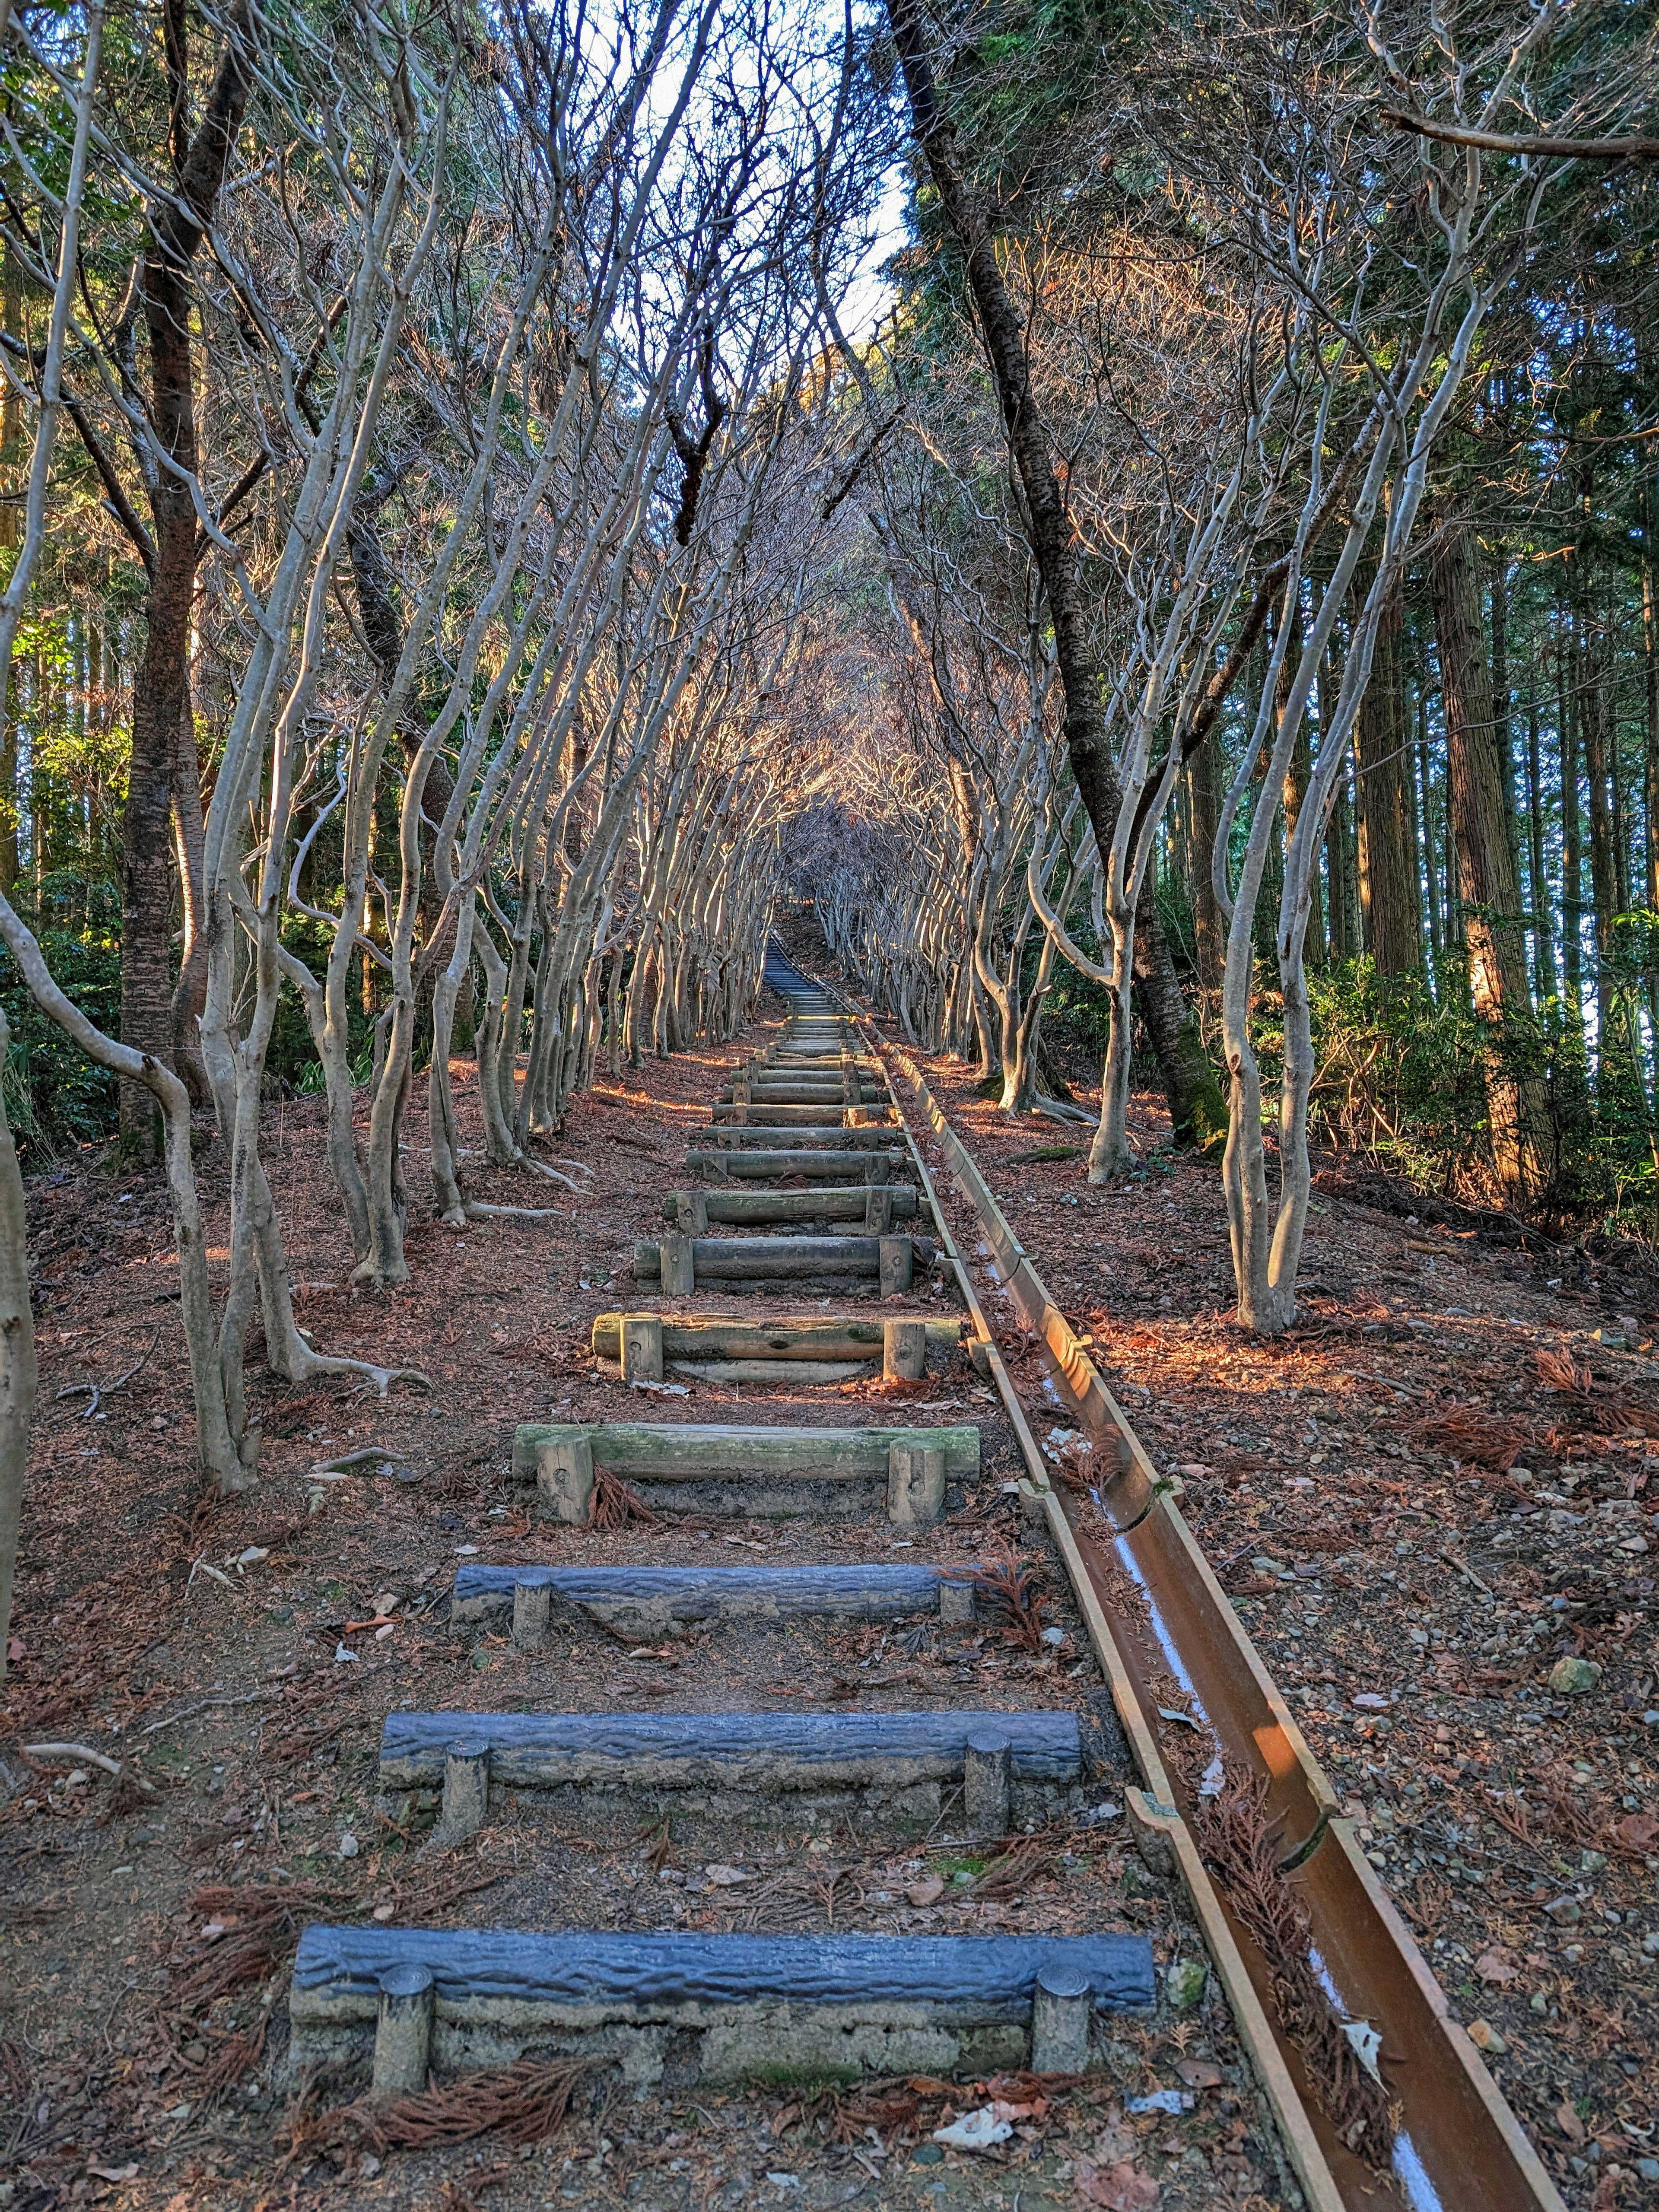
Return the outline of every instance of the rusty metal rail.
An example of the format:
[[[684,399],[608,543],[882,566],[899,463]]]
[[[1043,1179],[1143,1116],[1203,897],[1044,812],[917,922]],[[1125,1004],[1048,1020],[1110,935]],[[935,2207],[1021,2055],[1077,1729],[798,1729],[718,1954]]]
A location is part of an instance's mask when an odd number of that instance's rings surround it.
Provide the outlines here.
[[[1144,1851],[1180,1875],[1206,1939],[1245,2047],[1309,2204],[1323,2212],[1565,2212],[1563,2201],[1358,1845],[1352,1826],[1140,1440],[1053,1299],[913,1059],[889,1046],[855,1002],[846,1000],[884,1064],[924,1194],[969,1308],[977,1361],[997,1385],[1029,1470],[1027,1504],[1045,1521],[1063,1559],[1142,1778],[1144,1790],[1127,1793]],[[1237,1919],[1204,1862],[1193,1832],[1190,1785],[1161,1755],[1151,1680],[1173,1674],[1229,1768],[1259,1778],[1284,1846],[1282,1869],[1299,1890],[1313,1930],[1313,1964],[1342,2017],[1379,2032],[1386,2087],[1398,2110],[1391,2175],[1380,2177],[1348,2149],[1316,2103],[1299,2052],[1273,2017],[1271,1966]],[[1093,1496],[1112,1534],[1109,1547],[1091,1535],[1048,1471],[988,1319],[969,1266],[957,1247],[891,1074],[896,1060],[985,1241],[988,1283],[1040,1346],[1054,1399],[1094,1443],[1102,1472]],[[1113,1594],[1127,1575],[1141,1606],[1126,1609]]]

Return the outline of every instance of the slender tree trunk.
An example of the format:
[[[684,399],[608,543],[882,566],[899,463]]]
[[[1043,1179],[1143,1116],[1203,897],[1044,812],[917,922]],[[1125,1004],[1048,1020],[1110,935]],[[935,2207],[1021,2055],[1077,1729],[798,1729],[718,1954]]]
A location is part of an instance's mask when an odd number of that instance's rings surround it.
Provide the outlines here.
[[[1520,1063],[1531,1021],[1516,860],[1506,819],[1472,531],[1462,516],[1445,516],[1435,540],[1431,571],[1447,734],[1449,805],[1456,837],[1461,898],[1465,915],[1472,1003],[1490,1038],[1486,1057],[1488,1112],[1496,1168],[1504,1189],[1522,1199],[1534,1195],[1544,1182],[1546,1151],[1540,1085]]]
[[[1415,974],[1421,967],[1420,896],[1413,832],[1414,791],[1411,780],[1411,736],[1400,647],[1403,611],[1402,595],[1392,594],[1378,623],[1370,681],[1355,731],[1355,785],[1359,886],[1366,940],[1379,977]],[[1356,581],[1355,598],[1363,603],[1365,590]]]
[[[1534,928],[1535,992],[1540,1006],[1546,1006],[1557,998],[1557,981],[1553,951],[1550,888],[1546,870],[1544,801],[1540,772],[1539,717],[1535,693],[1528,700],[1526,762],[1529,875]]]
[[[1563,837],[1562,932],[1564,994],[1575,1044],[1583,1041],[1583,847],[1577,714],[1572,692],[1572,628],[1571,616],[1564,605],[1558,609],[1557,654],[1558,744],[1560,769],[1560,803]]]
[[[1211,861],[1219,817],[1219,796],[1217,789],[1215,745],[1207,741],[1189,758],[1186,772],[1188,781],[1191,825],[1189,841],[1189,881],[1194,915],[1197,969],[1201,988],[1211,993],[1219,990],[1224,960],[1225,925],[1213,889]]]
[[[183,0],[165,0],[162,32],[169,95],[173,191],[153,208],[139,289],[150,356],[149,429],[167,465],[157,468],[150,491],[153,541],[144,649],[135,684],[127,807],[123,833],[121,1040],[169,1065],[173,1039],[171,957],[173,866],[170,817],[188,700],[188,650],[199,529],[191,486],[198,459],[191,336],[191,268],[216,204],[246,106],[252,81],[246,0],[235,7],[195,137],[187,137],[189,103],[188,19]],[[161,1143],[155,1102],[143,1086],[128,1081],[121,1091],[122,1132],[152,1156]]]
[[[3,1010],[0,1010],[0,1682],[4,1680],[27,1461],[38,1375],[28,1274],[25,1198],[15,1146],[3,1107],[3,1074],[9,1036]]]
[[[1427,733],[1426,699],[1419,694],[1418,711],[1417,764],[1423,855],[1423,872],[1431,956],[1437,970],[1444,951],[1440,881],[1437,859],[1437,848],[1433,815],[1432,767]]]

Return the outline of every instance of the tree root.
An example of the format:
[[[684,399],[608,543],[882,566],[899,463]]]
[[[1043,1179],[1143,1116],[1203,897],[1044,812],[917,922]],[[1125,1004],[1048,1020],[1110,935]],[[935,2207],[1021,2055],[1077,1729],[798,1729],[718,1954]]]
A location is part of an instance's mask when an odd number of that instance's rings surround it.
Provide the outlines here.
[[[463,1202],[465,1219],[504,1218],[538,1221],[568,1219],[568,1215],[561,1209],[496,1205],[468,1200]],[[449,1222],[450,1217],[445,1216],[446,1223]]]
[[[327,1355],[316,1352],[297,1331],[299,1355],[290,1352],[288,1379],[298,1386],[325,1376],[356,1375],[374,1384],[377,1398],[386,1401],[391,1382],[402,1381],[417,1383],[429,1394],[434,1389],[431,1379],[422,1370],[385,1365],[343,1355]]]

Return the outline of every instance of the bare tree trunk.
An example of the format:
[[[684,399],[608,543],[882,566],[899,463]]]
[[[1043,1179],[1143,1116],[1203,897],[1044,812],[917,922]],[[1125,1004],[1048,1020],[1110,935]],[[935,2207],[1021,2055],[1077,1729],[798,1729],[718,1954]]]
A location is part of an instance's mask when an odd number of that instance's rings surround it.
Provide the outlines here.
[[[4,1680],[28,1445],[38,1375],[28,1274],[25,1198],[16,1154],[3,1103],[3,1074],[9,1035],[3,1011],[0,1009],[0,1683]]]
[[[1565,604],[1558,605],[1557,666],[1558,741],[1563,845],[1562,933],[1564,1000],[1575,1047],[1583,1042],[1583,847],[1577,711],[1572,691],[1572,622]]]
[[[1191,817],[1189,881],[1194,906],[1198,973],[1202,988],[1212,993],[1219,989],[1224,958],[1224,923],[1215,895],[1210,861],[1218,821],[1219,807],[1213,744],[1206,742],[1190,757],[1187,767]]]
[[[1449,801],[1457,845],[1459,883],[1469,953],[1469,983],[1474,1013],[1487,1028],[1486,1081],[1489,1118],[1496,1169],[1505,1190],[1523,1200],[1537,1194],[1547,1174],[1542,1086],[1516,1063],[1532,1025],[1516,861],[1505,814],[1472,530],[1462,516],[1443,516],[1431,560],[1447,735]]]
[[[1411,780],[1411,734],[1400,651],[1404,593],[1391,593],[1378,626],[1371,672],[1355,733],[1355,786],[1360,894],[1368,943],[1379,976],[1416,973],[1422,964],[1420,899],[1413,830],[1414,788]]]

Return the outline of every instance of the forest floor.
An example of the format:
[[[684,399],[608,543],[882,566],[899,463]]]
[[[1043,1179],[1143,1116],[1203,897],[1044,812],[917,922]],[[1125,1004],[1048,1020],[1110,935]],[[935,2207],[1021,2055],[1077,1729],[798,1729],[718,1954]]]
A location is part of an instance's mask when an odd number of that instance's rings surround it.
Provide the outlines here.
[[[1437,1205],[1340,1158],[1317,1162],[1297,1326],[1278,1340],[1255,1339],[1236,1324],[1218,1163],[1173,1151],[1162,1099],[1137,1096],[1130,1120],[1139,1167],[1122,1182],[1091,1189],[1082,1158],[1033,1159],[1037,1149],[1087,1143],[1089,1133],[989,1104],[960,1062],[920,1063],[1042,1277],[1162,1471],[1181,1477],[1182,1509],[1359,1830],[1370,1858],[1570,2204],[1599,2212],[1659,2202],[1659,1677],[1654,1576],[1659,1546],[1659,1278],[1644,1252],[1527,1248],[1509,1224]]]
[[[283,2081],[289,1957],[304,1920],[369,1918],[409,1924],[986,1932],[1133,1926],[1164,1967],[1198,1948],[1176,1887],[1146,1875],[1115,1826],[1042,1833],[1007,1865],[862,1833],[639,1832],[541,1806],[511,1813],[446,1853],[388,1826],[376,1803],[375,1743],[388,1709],[641,1706],[1024,1705],[1082,1699],[1100,1680],[1063,1595],[1050,1599],[1063,1650],[1030,1654],[1000,1634],[890,1640],[875,1628],[714,1637],[636,1652],[586,1624],[544,1653],[516,1653],[505,1633],[454,1634],[447,1622],[453,1570],[462,1561],[860,1558],[871,1538],[857,1523],[640,1525],[604,1534],[538,1523],[509,1476],[512,1431],[522,1419],[637,1418],[644,1408],[589,1352],[593,1316],[638,1301],[630,1260],[738,1047],[653,1062],[577,1100],[558,1143],[580,1195],[526,1172],[491,1177],[477,1194],[546,1212],[446,1231],[426,1214],[422,1152],[410,1149],[412,1283],[390,1298],[356,1293],[325,1158],[321,1100],[274,1103],[264,1153],[286,1231],[300,1316],[321,1349],[422,1369],[432,1389],[398,1383],[386,1400],[349,1377],[299,1391],[249,1363],[264,1439],[258,1487],[222,1504],[204,1499],[195,1467],[168,1203],[161,1179],[87,1152],[30,1180],[29,1198],[41,1379],[9,1678],[0,1691],[0,2203],[13,2212],[93,2203],[115,2212],[296,2212],[319,2206],[725,2208],[1132,2205],[1267,2212],[1284,2200],[1223,2003],[1118,2023],[1108,2075],[1046,2096],[1017,2078],[981,2090],[1017,2107],[1018,2137],[988,2163],[933,2143],[952,2093],[921,2081],[805,2100],[776,2089],[684,2099],[586,2094],[546,2147],[519,2152],[501,2139],[397,2153],[358,2133],[330,2142],[319,2102],[292,2104]],[[981,1481],[908,1557],[985,1557],[1018,1542],[1015,1440],[997,1401],[957,1353],[915,1408],[981,1428]],[[851,1425],[892,1418],[878,1381],[797,1393],[709,1388],[653,1401],[658,1417]],[[225,1174],[211,1144],[198,1168],[210,1234],[224,1235]],[[24,1755],[47,1742],[125,1760],[119,1784],[78,1750]],[[475,1098],[458,1062],[462,1129]]]

